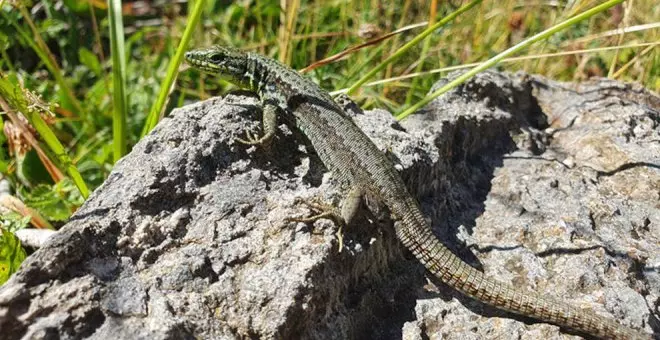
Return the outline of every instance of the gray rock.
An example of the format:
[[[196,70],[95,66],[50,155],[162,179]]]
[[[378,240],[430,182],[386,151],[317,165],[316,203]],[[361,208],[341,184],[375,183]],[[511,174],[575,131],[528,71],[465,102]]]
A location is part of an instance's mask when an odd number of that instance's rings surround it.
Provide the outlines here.
[[[409,186],[428,191],[429,200],[445,195],[442,203],[426,207],[435,222],[437,234],[453,245],[464,243],[473,251],[485,272],[501,281],[541,291],[554,297],[617,319],[622,323],[656,333],[660,332],[657,258],[660,250],[660,97],[637,87],[606,80],[583,84],[560,83],[534,76],[485,73],[430,104],[423,113],[403,122],[408,131],[432,132],[433,144],[446,147],[447,152],[430,172],[445,174],[438,188],[425,188],[426,180],[413,181]],[[439,297],[417,301],[415,323],[431,339],[562,338],[557,327],[543,324],[524,325],[525,318],[502,318],[505,314],[471,302]]]
[[[4,339],[93,338],[179,339],[184,338],[362,338],[405,339],[564,338],[558,327],[507,314],[461,296],[435,280],[427,280],[422,267],[395,241],[387,215],[365,212],[344,234],[345,249],[338,253],[335,225],[322,219],[311,225],[286,220],[312,214],[298,198],[338,202],[342,193],[299,133],[283,126],[270,150],[244,146],[233,141],[247,129],[259,130],[257,103],[254,98],[231,94],[178,109],[116,165],[108,180],[98,189],[62,230],[26,260],[19,271],[0,290],[0,333]],[[625,324],[657,332],[660,301],[660,198],[659,142],[660,98],[642,89],[608,81],[577,85],[557,83],[538,77],[485,73],[428,105],[423,112],[398,124],[386,111],[353,112],[354,119],[395,162],[433,224],[436,234],[463,258],[499,280],[535,290],[618,319]]]
[[[26,229],[20,229],[15,232],[16,237],[20,240],[22,245],[24,246],[36,248],[42,247],[49,238],[56,233],[56,231],[48,229],[24,228]]]

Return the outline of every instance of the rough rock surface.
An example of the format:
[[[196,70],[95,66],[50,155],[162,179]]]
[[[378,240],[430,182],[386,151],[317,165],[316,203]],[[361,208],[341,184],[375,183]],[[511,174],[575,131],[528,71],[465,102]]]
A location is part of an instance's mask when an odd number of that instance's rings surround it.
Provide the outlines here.
[[[0,339],[136,338],[153,339],[233,338],[532,339],[564,339],[572,337],[557,327],[501,312],[464,297],[434,280],[428,280],[421,266],[396,243],[387,217],[366,213],[345,233],[342,253],[337,252],[336,226],[324,219],[311,225],[286,220],[311,214],[296,198],[317,198],[336,203],[342,193],[298,133],[283,126],[270,150],[244,146],[233,141],[247,129],[259,130],[255,98],[231,95],[194,104],[175,111],[118,163],[108,179],[54,238],[25,261],[20,271],[0,289]],[[651,332],[660,332],[660,97],[637,87],[605,80],[577,85],[549,81],[538,77],[485,73],[432,103],[424,111],[398,124],[382,109],[353,116],[357,123],[394,159],[411,191],[418,197],[438,236],[464,259],[499,280],[539,291]]]

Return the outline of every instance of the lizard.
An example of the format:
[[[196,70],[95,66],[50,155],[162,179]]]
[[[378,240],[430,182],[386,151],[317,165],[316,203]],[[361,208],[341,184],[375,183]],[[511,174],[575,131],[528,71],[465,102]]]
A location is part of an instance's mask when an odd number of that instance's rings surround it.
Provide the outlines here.
[[[349,188],[348,193],[338,209],[320,214],[309,219],[330,218],[342,225],[347,225],[356,213],[364,197],[374,197],[387,207],[393,219],[396,237],[424,266],[434,276],[461,293],[486,304],[505,311],[553,324],[587,335],[604,339],[652,339],[649,335],[587,310],[579,309],[536,292],[520,289],[490,278],[458,257],[434,235],[430,223],[425,219],[415,198],[410,194],[392,162],[353,121],[335,100],[317,84],[276,60],[258,54],[224,46],[213,46],[186,52],[185,59],[192,66],[206,73],[219,76],[258,95],[262,104],[262,125],[263,133],[261,137],[248,133],[247,140],[237,139],[242,143],[256,145],[270,144],[277,131],[278,119],[293,128],[297,128],[309,141],[323,163],[343,187]]]

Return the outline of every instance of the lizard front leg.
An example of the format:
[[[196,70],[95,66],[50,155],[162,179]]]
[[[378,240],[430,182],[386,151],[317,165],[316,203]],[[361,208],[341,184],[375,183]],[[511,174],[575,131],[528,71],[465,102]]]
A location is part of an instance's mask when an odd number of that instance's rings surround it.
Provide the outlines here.
[[[247,139],[235,138],[238,142],[249,145],[268,145],[272,140],[276,133],[277,129],[277,120],[278,112],[279,108],[275,105],[270,103],[265,103],[263,107],[262,124],[264,135],[261,137],[246,131]]]

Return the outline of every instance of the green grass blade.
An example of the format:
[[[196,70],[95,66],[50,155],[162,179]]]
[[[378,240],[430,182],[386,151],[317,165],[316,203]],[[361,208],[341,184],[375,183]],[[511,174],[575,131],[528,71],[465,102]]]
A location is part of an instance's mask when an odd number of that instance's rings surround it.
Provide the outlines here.
[[[27,107],[27,102],[19,86],[13,84],[5,78],[0,78],[0,95],[15,109],[23,114],[27,119],[30,124],[34,127],[51,151],[57,158],[57,164],[65,169],[80,191],[81,195],[86,199],[89,195],[89,191],[82,177],[66,152],[64,148],[46,122],[44,121],[39,112]]]
[[[395,61],[405,54],[408,50],[423,40],[438,28],[446,24],[461,14],[467,11],[482,1],[480,0],[474,0],[448,15],[435,24],[431,26],[400,48],[393,54],[387,58],[355,83],[355,84],[348,89],[347,94],[349,95],[353,93],[376,74],[385,68],[389,64]]]
[[[64,148],[47,124],[38,113],[31,114],[32,117],[28,119],[33,126],[40,134],[43,139],[51,150],[58,158],[59,163],[63,165],[66,171],[80,191],[81,195],[86,199],[89,195],[89,191],[82,177],[66,152]]]
[[[427,104],[434,99],[482,71],[493,66],[505,58],[523,49],[536,42],[547,38],[554,34],[594,15],[604,11],[624,1],[625,0],[611,0],[606,2],[547,29],[527,39],[526,39],[493,57],[441,87],[440,89],[426,97],[419,102],[405,110],[396,116],[396,120],[401,120]]]
[[[113,96],[113,158],[116,163],[127,151],[127,130],[126,117],[128,109],[128,103],[126,95],[126,60],[123,21],[121,9],[121,0],[108,0],[108,9],[110,28],[110,39],[112,62]]]
[[[414,72],[418,73],[422,71],[424,65],[424,61],[429,52],[431,43],[431,39],[427,37],[424,41],[420,55],[419,62]],[[406,96],[405,105],[408,106],[412,102],[414,93],[415,93],[414,89],[416,89],[421,78],[416,77],[412,79],[410,89]]]
[[[183,59],[186,48],[199,21],[204,7],[205,0],[197,0],[189,17],[181,40],[173,57],[168,66],[166,75],[161,85],[159,95],[156,102],[154,103],[146,120],[141,136],[144,137],[148,132],[154,128],[160,119],[171,89],[178,73],[178,69]]]

